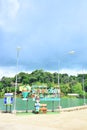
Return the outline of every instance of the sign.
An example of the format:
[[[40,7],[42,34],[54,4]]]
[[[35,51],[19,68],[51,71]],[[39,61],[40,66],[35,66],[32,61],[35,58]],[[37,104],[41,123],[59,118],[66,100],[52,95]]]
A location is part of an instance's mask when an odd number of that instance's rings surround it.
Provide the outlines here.
[[[50,98],[44,97],[46,98],[42,98],[39,100],[44,101],[60,101],[60,98]]]
[[[9,105],[13,104],[13,93],[5,93],[4,98],[4,103],[5,105]]]
[[[21,86],[19,87],[19,91],[24,92],[22,91],[26,91],[30,92],[31,91],[31,87],[28,85],[26,86]]]
[[[13,96],[13,93],[5,93],[5,96]]]
[[[29,92],[22,92],[23,99],[21,100],[27,100],[27,99]]]

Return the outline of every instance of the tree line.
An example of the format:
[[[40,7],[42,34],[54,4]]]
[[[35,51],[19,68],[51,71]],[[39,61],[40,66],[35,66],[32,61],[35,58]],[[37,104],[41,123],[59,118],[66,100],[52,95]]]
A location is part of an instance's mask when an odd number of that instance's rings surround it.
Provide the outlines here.
[[[58,85],[58,73],[56,72],[53,73],[45,71],[41,69],[42,70],[36,70],[34,71],[29,74],[30,73],[21,72],[17,74],[17,83],[18,81],[17,94],[19,94],[20,93],[19,88],[20,84],[21,85],[29,84],[32,88],[32,85],[39,85],[43,84],[47,86],[48,89],[53,88]],[[63,74],[59,73],[59,85],[61,92],[61,96],[67,96],[68,93],[75,93],[79,94],[80,97],[86,96],[87,98],[87,74],[79,74],[76,76],[70,75],[70,77],[67,73]],[[4,93],[11,92],[13,92],[14,94],[15,88],[16,75],[13,77],[7,77],[3,76],[0,81],[0,97],[3,97]]]

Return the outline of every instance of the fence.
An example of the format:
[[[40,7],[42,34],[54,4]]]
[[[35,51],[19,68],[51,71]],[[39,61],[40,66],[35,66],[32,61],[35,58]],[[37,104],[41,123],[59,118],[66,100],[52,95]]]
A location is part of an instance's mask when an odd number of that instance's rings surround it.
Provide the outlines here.
[[[61,98],[60,100],[60,104],[62,108],[67,108],[71,107],[80,106],[84,105],[84,99],[74,98]],[[16,110],[21,111],[26,111],[26,107],[27,103],[26,105],[26,100],[22,100],[22,98],[17,98],[16,106]],[[32,100],[34,99],[28,99],[28,107],[27,105],[29,111],[30,110],[34,110],[34,107],[35,101]],[[52,101],[40,101],[40,103],[42,103],[43,105],[43,103],[47,104],[47,108],[48,110],[52,110],[53,105],[52,107],[53,103]],[[4,99],[0,99],[0,110],[1,110],[5,111]],[[58,101],[54,101],[54,110],[58,108]],[[12,107],[12,111],[14,108],[14,104]],[[87,104],[87,99],[85,101]]]

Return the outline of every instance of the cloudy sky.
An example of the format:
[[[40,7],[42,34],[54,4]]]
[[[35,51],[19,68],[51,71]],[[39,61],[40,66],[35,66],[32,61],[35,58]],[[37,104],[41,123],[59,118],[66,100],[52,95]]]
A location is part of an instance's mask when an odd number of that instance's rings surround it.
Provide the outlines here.
[[[86,71],[87,69],[87,0],[0,0],[0,77],[3,75],[12,75],[16,73],[17,55],[17,47],[21,47],[18,57],[18,71],[23,71],[30,72],[37,69],[41,69],[51,71],[58,71],[58,67],[60,71],[61,72],[74,73],[78,73],[82,71],[82,70]],[[74,53],[68,53],[70,52],[76,52]]]

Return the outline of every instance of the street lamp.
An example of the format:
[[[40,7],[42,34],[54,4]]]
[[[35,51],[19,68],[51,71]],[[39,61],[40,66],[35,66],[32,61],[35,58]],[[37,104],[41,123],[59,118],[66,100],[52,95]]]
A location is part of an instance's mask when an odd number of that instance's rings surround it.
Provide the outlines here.
[[[74,52],[76,51],[72,50],[67,53],[70,55],[74,55],[76,53]],[[71,94],[72,92],[72,86],[71,88]]]
[[[60,99],[60,79],[59,74],[59,70],[60,66],[59,68],[60,62],[58,62],[58,91],[59,103],[59,107],[58,105],[59,109],[61,108]],[[72,50],[67,53],[71,55],[75,54],[75,52],[76,51]]]
[[[85,94],[84,81],[84,72],[83,75],[82,81],[83,91],[84,93],[83,93],[84,105],[86,105]]]
[[[15,91],[14,104],[14,113],[16,113],[16,96],[17,84],[17,80],[18,68],[18,64],[19,56],[19,52],[21,48],[19,47],[17,47],[17,55],[16,68],[16,76],[15,87]]]
[[[60,109],[61,108],[60,103],[60,81],[59,72],[59,68],[60,62],[58,62],[58,93],[59,103],[58,108]]]
[[[84,73],[82,71],[82,76],[83,74],[82,79],[82,85],[83,89],[82,87],[84,93],[83,93],[84,105],[86,105],[85,93],[84,82]],[[71,50],[73,51],[69,51],[69,54],[73,55],[74,53],[75,55],[75,51]],[[83,70],[83,69],[82,68],[82,70]]]

